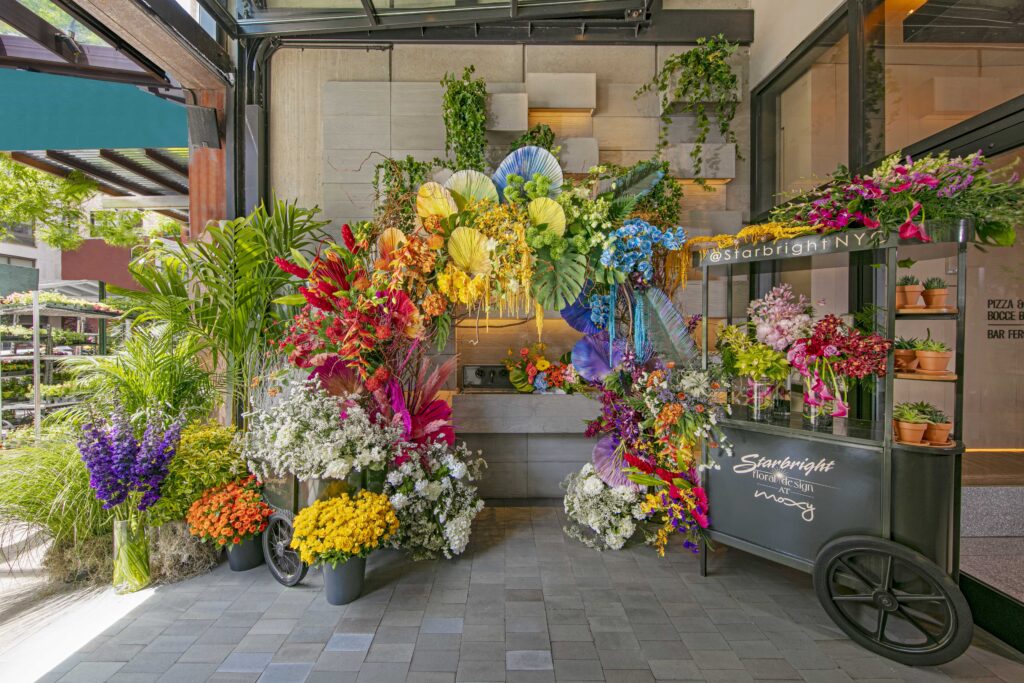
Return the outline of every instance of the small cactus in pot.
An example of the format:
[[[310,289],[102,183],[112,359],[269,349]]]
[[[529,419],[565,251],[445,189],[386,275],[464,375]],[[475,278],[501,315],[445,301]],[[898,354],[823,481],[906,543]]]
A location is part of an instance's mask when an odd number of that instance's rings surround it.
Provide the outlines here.
[[[942,308],[947,305],[948,291],[948,285],[944,279],[940,277],[933,277],[927,279],[923,284],[924,289],[922,294],[927,308]]]

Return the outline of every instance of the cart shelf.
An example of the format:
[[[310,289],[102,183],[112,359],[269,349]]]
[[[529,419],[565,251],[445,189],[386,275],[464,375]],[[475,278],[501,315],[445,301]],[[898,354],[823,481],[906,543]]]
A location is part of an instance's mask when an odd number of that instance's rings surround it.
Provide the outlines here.
[[[895,372],[895,378],[904,380],[917,381],[948,382],[956,382],[959,376],[954,373],[949,373],[941,375],[931,375],[915,373],[911,373]]]
[[[768,421],[755,421],[747,418],[748,411],[746,406],[732,406],[732,415],[720,422],[725,427],[774,434],[796,439],[834,443],[844,443],[871,448],[881,449],[883,442],[883,432],[882,425],[876,422],[852,419],[836,418],[834,427],[830,427],[828,431],[818,430],[811,428],[800,413],[791,413],[787,418],[778,418]]]

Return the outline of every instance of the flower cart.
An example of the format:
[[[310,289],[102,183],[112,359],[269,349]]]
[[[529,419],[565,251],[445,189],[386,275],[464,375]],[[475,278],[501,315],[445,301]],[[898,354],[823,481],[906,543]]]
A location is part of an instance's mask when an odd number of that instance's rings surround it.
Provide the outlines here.
[[[727,315],[731,324],[732,278],[752,264],[818,255],[878,249],[886,268],[875,270],[874,281],[885,288],[885,305],[875,310],[876,326],[891,340],[901,319],[944,320],[956,325],[955,368],[948,372],[919,374],[894,365],[893,353],[887,356],[885,378],[875,378],[884,399],[876,402],[874,421],[835,417],[830,424],[813,423],[797,409],[756,423],[745,408],[736,408],[722,426],[733,446],[733,454],[704,452],[720,466],[705,471],[702,479],[713,505],[709,533],[712,540],[813,574],[815,591],[826,613],[850,638],[871,651],[908,665],[934,665],[952,660],[965,651],[971,641],[973,625],[970,609],[958,586],[963,394],[963,355],[967,245],[973,237],[969,221],[929,228],[930,244],[861,229],[715,248],[701,252],[703,315],[708,319],[708,275],[724,273],[727,279]],[[951,439],[943,445],[906,445],[898,440],[893,427],[894,383],[908,381],[946,382],[956,393]],[[955,256],[957,267],[956,302],[942,311],[897,308],[896,278],[898,258],[934,259]],[[709,363],[708,327],[704,327],[704,364]],[[707,554],[702,552],[702,574],[707,572]]]

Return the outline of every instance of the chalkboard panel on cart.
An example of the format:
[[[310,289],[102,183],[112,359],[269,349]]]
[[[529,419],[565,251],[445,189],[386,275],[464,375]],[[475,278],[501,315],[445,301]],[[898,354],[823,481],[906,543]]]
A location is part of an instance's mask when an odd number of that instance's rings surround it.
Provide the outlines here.
[[[735,448],[733,457],[718,455],[719,469],[705,472],[710,504],[710,530],[764,549],[812,562],[821,547],[832,538],[856,534],[881,535],[881,450],[853,443],[801,438],[738,427],[726,427],[725,432]]]

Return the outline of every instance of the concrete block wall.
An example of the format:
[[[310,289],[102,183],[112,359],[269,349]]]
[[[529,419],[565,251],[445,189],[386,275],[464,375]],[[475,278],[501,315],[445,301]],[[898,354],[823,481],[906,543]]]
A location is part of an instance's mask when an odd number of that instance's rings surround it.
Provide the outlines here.
[[[428,159],[443,155],[444,133],[440,107],[441,89],[439,82],[446,72],[459,73],[470,63],[494,95],[526,94],[530,108],[527,123],[547,122],[565,138],[595,139],[599,163],[630,164],[657,154],[660,106],[654,93],[634,98],[635,91],[651,78],[669,55],[687,48],[657,46],[509,45],[429,45],[401,44],[382,50],[280,50],[271,63],[270,141],[271,187],[280,196],[323,207],[325,216],[336,224],[372,217],[372,172],[382,155]],[[711,133],[709,167],[730,180],[712,193],[687,185],[683,223],[697,233],[735,231],[748,216],[749,194],[749,97],[744,92],[734,125],[744,159],[735,159],[730,149],[714,146],[725,142]],[[667,136],[681,176],[686,176],[686,146],[695,135],[692,117],[676,115]],[[519,132],[505,122],[489,132],[489,160],[495,165]],[[580,172],[593,160],[593,143],[567,142],[567,172]],[[742,83],[749,83],[748,49],[738,51],[735,65]],[[516,118],[510,97],[497,112],[500,119]],[[567,94],[563,101],[554,98],[559,82]]]

